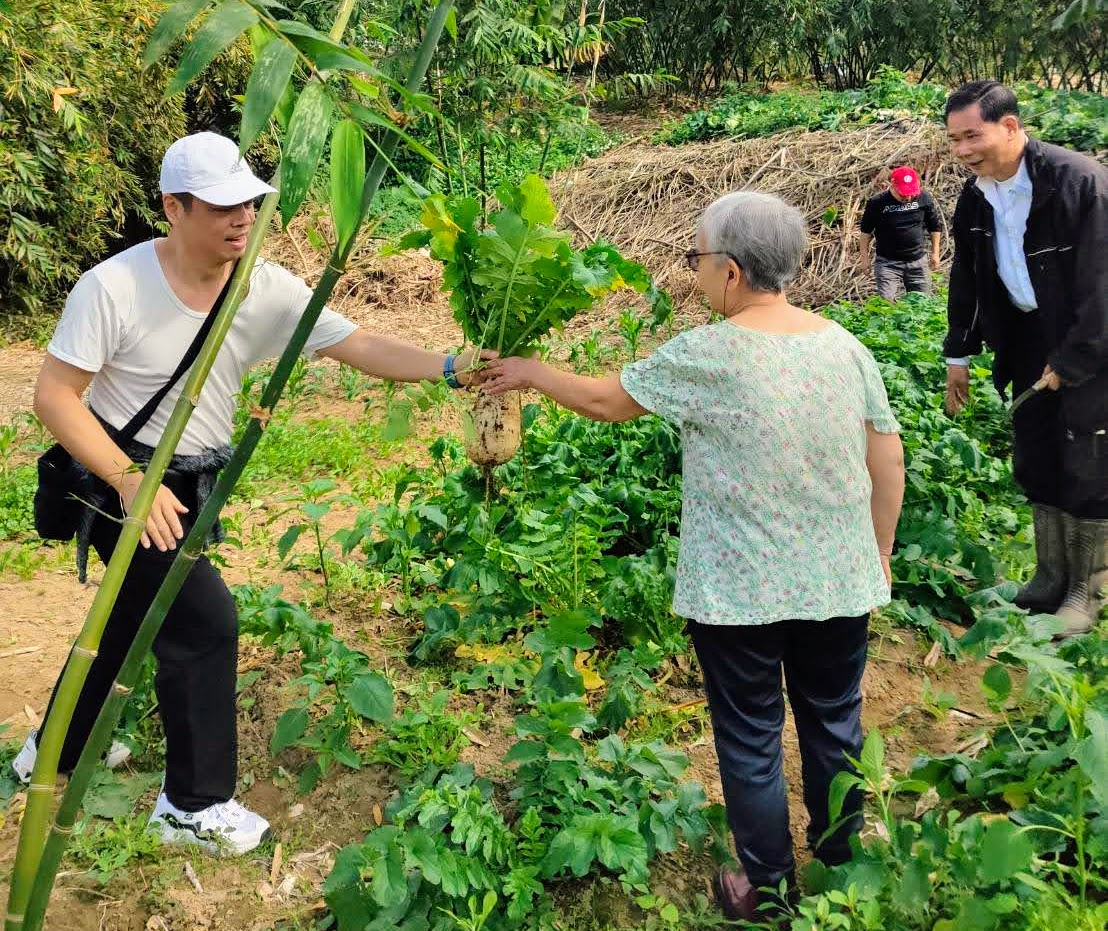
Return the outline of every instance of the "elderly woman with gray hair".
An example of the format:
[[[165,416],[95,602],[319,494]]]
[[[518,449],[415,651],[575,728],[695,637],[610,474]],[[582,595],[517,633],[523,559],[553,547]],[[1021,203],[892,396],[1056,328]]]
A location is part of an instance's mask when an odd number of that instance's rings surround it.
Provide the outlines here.
[[[828,792],[832,780],[862,748],[860,681],[866,660],[868,612],[889,601],[889,563],[905,482],[898,426],[875,361],[854,337],[832,321],[790,304],[783,289],[796,276],[807,248],[806,224],[798,211],[767,193],[741,192],[725,195],[706,209],[687,259],[711,308],[723,318],[685,331],[615,376],[594,379],[559,371],[535,359],[507,358],[490,362],[483,391],[533,388],[592,420],[622,421],[653,412],[680,426],[683,446],[683,509],[674,611],[685,618],[704,676],[729,821],[743,870],[723,870],[716,879],[716,896],[728,917],[752,919],[765,915],[766,888],[793,883],[795,866],[782,761],[783,675],[798,732],[811,846],[816,857],[831,865],[849,859],[849,838],[861,824],[861,797],[848,797],[843,825],[829,835]]]

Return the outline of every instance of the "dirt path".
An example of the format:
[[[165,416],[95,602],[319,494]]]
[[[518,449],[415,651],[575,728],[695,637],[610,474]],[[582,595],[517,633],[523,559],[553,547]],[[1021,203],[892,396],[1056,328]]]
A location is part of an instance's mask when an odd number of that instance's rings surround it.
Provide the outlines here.
[[[43,351],[28,343],[19,343],[0,348],[0,424],[7,424],[22,413],[31,411],[33,397],[34,383],[44,355]]]

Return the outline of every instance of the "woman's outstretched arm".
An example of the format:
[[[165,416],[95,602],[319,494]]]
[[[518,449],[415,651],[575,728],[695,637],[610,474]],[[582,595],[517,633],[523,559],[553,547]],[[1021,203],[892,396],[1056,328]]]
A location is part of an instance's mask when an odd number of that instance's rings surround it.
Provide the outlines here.
[[[509,390],[535,389],[559,404],[593,420],[612,422],[621,422],[645,415],[650,412],[636,402],[622,386],[618,375],[596,378],[561,371],[533,358],[509,357],[488,362],[482,381],[482,390],[492,394],[499,394]]]

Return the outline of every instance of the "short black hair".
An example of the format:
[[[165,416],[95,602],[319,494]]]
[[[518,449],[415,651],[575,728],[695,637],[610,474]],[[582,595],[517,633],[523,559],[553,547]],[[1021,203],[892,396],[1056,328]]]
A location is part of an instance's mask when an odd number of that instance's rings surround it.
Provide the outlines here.
[[[170,193],[170,195],[177,199],[182,205],[185,211],[186,212],[190,212],[193,206],[194,200],[194,196],[188,192],[183,192],[179,193]]]
[[[1005,116],[1010,115],[1020,118],[1018,101],[1013,91],[1008,87],[994,80],[978,80],[963,85],[947,97],[944,113],[944,122],[955,112],[965,109],[975,104],[979,105],[982,117],[986,122],[997,123]]]

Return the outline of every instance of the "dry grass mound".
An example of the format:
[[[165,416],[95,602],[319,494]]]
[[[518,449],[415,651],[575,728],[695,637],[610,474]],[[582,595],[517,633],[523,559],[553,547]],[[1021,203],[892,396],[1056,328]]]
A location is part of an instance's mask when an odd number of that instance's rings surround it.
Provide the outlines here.
[[[803,270],[789,292],[794,302],[818,306],[840,298],[857,299],[872,294],[872,283],[859,275],[855,244],[865,199],[883,189],[890,169],[903,163],[915,166],[938,203],[948,225],[966,174],[950,157],[941,127],[928,123],[896,122],[842,132],[793,130],[759,139],[665,146],[637,143],[626,144],[555,177],[552,187],[564,223],[572,225],[583,238],[606,238],[632,259],[643,263],[671,293],[678,308],[688,312],[698,307],[692,274],[686,271],[683,253],[693,246],[695,226],[700,213],[713,199],[732,190],[753,189],[776,194],[803,211],[808,219],[812,246]],[[829,209],[836,211],[833,221],[826,219]],[[944,248],[949,256],[949,241],[944,235]]]

